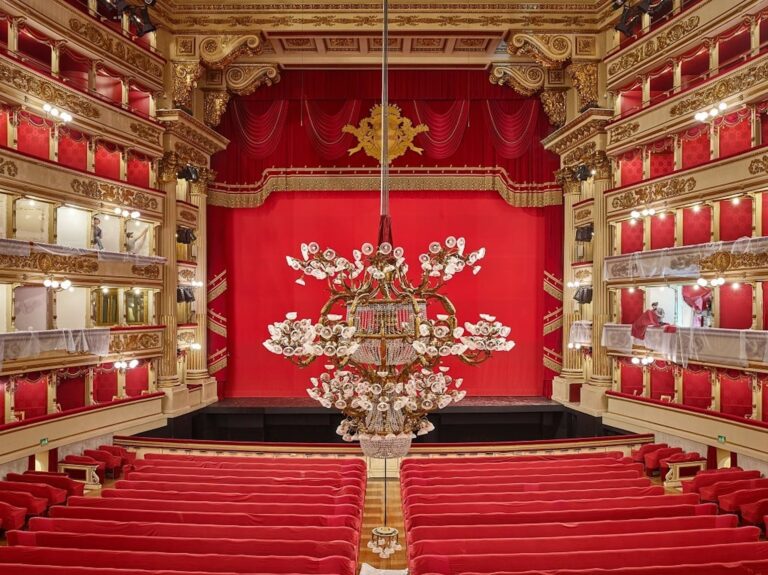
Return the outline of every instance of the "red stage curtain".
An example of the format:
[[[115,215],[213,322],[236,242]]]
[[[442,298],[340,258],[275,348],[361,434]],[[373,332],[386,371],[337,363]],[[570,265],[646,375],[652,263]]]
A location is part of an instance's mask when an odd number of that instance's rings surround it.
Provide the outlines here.
[[[418,146],[423,147],[427,157],[438,159],[445,159],[454,155],[462,142],[468,122],[470,101],[466,100],[457,100],[447,104],[443,102],[435,104],[412,102],[415,118],[418,124],[425,124],[429,126],[430,130],[417,136],[416,141]]]
[[[59,129],[58,148],[58,162],[65,166],[83,171],[87,169],[87,155],[88,141],[86,136],[78,131],[63,127]]]
[[[664,396],[674,397],[674,380],[675,364],[658,361],[652,364],[650,368],[650,397],[657,400]]]
[[[63,411],[79,408],[86,405],[85,398],[85,373],[87,370],[70,369],[72,370],[63,370],[58,374],[57,400]]]
[[[322,284],[308,279],[305,287],[293,284],[298,275],[285,265],[285,254],[298,254],[300,243],[312,240],[346,255],[366,241],[374,241],[378,222],[378,196],[371,192],[274,193],[262,208],[210,211],[222,233],[221,241],[226,251],[229,366],[225,396],[304,396],[309,377],[322,371],[322,362],[304,371],[263,348],[267,324],[280,320],[286,312],[297,311],[300,317],[315,318],[328,295]],[[453,235],[465,235],[470,246],[485,246],[489,252],[480,275],[461,274],[449,283],[445,292],[457,307],[460,321],[471,320],[481,313],[493,313],[510,327],[517,345],[511,353],[498,353],[492,360],[475,369],[453,362],[454,375],[466,377],[465,386],[472,395],[542,395],[544,375],[541,353],[543,342],[542,317],[553,310],[546,305],[542,285],[547,254],[558,244],[547,242],[547,218],[562,212],[557,206],[550,210],[513,208],[495,192],[397,192],[392,195],[395,244],[404,247],[409,262],[415,262],[430,241]]]
[[[620,363],[621,375],[621,392],[633,395],[642,395],[643,387],[643,371],[642,367],[631,364],[628,360],[622,359]]]
[[[642,251],[644,247],[644,233],[645,219],[638,219],[636,220],[626,220],[621,222],[621,253],[624,254]]]
[[[0,106],[0,146],[4,147],[8,147],[8,111],[4,108]]]
[[[650,219],[651,224],[650,239],[651,249],[657,249],[674,247],[675,243],[675,217],[673,213],[660,213]]]
[[[719,142],[719,158],[724,158],[739,154],[752,148],[752,142],[751,111],[749,108],[719,118],[717,125]]]
[[[150,160],[142,155],[135,153],[130,153],[127,164],[126,169],[127,182],[134,185],[145,187],[149,187],[150,167]]]
[[[94,368],[93,399],[99,403],[110,402],[117,394],[117,370],[110,366],[105,366]]]
[[[741,372],[720,371],[718,375],[720,384],[720,413],[744,417],[752,414],[752,391],[751,378],[745,374]]]
[[[644,290],[636,288],[625,288],[621,290],[621,323],[626,324],[632,324],[644,313]]]
[[[753,304],[753,290],[751,285],[747,284],[742,284],[737,288],[734,287],[735,284],[727,284],[719,288],[719,317],[720,315],[719,327],[729,329],[748,329],[752,327]]]
[[[711,239],[712,215],[710,206],[702,205],[690,208],[683,209],[683,245],[692,245],[705,243],[709,243]]]
[[[25,379],[17,379],[14,400],[14,407],[16,411],[23,411],[26,419],[47,414],[47,373],[28,374]]]
[[[269,90],[234,98],[223,117],[218,130],[232,141],[226,152],[214,155],[212,168],[218,172],[220,181],[233,184],[262,182],[265,170],[285,170],[298,167],[356,168],[376,166],[377,162],[362,151],[350,156],[345,152],[358,141],[340,132],[345,121],[357,126],[380,97],[380,76],[373,71],[304,71],[285,78]],[[417,136],[415,144],[425,149],[421,156],[410,151],[393,161],[393,166],[449,167],[456,166],[502,168],[513,183],[543,183],[552,181],[554,172],[559,166],[556,156],[544,150],[540,143],[552,130],[537,98],[522,98],[513,91],[488,83],[486,72],[476,71],[461,75],[442,70],[398,70],[391,73],[390,102],[401,106],[404,115],[417,125],[420,119],[430,125],[430,132]],[[311,93],[306,93],[306,86],[312,86]]]
[[[712,389],[709,370],[705,368],[698,368],[690,367],[683,371],[683,404],[689,406],[707,409],[711,403]]]
[[[636,150],[626,153],[620,157],[620,163],[621,185],[626,186],[634,184],[643,180],[643,167],[642,154],[641,150]]]
[[[682,169],[688,169],[703,164],[711,160],[710,128],[708,124],[702,124],[683,133],[680,136],[682,148]]]
[[[733,200],[722,200],[720,203],[720,240],[725,241],[730,241],[745,237],[751,237],[753,234],[752,225],[753,221],[752,214],[752,199],[749,197],[740,197],[735,204]]]
[[[99,141],[96,148],[95,157],[95,173],[97,175],[118,180],[120,176],[120,150],[118,146],[110,143]]]
[[[18,144],[17,149],[21,152],[29,154],[46,160],[50,158],[50,126],[43,118],[24,112],[19,112],[18,117],[17,140]]]
[[[126,390],[125,392],[128,397],[140,396],[144,391],[148,390],[149,380],[148,363],[145,362],[135,368],[126,371]]]

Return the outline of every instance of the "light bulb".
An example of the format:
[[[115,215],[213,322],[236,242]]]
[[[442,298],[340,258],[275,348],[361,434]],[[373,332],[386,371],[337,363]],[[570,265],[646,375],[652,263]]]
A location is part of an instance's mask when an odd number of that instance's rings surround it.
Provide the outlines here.
[[[196,350],[196,351],[201,349],[202,347],[200,343],[194,342],[190,345],[191,350]]]
[[[55,280],[51,280],[51,287],[55,289],[57,289],[58,288],[60,284],[59,281]]]
[[[631,294],[635,293],[635,289],[634,287],[630,287],[629,289],[628,287],[628,292]]]
[[[709,116],[714,117],[716,117],[719,113],[718,109],[716,108],[712,108],[709,112]]]
[[[139,362],[137,359],[133,359],[129,361],[128,367],[130,367],[132,369],[138,366]]]
[[[46,288],[51,287],[52,282],[51,281],[50,279],[45,279],[43,283],[43,284]]]
[[[120,215],[122,211],[121,208],[117,207],[113,209],[115,210],[114,211],[115,215]]]
[[[59,117],[60,113],[60,112],[57,108],[53,107],[52,107],[50,111],[50,115],[54,117]]]
[[[697,204],[693,206],[692,210],[696,213],[700,212],[701,208],[702,207],[698,204]]]
[[[641,213],[644,217],[649,215],[650,213],[648,209],[643,209]]]
[[[72,286],[71,285],[68,289],[69,292],[73,293],[75,290],[76,289]]]
[[[28,204],[30,207],[34,207],[35,205],[35,200],[31,199],[28,200]]]
[[[637,221],[637,219],[635,218],[631,218],[629,221],[630,225],[636,225]]]
[[[696,121],[702,122],[706,121],[707,117],[708,117],[706,113],[704,112],[697,112],[694,117]]]
[[[707,284],[708,283],[706,279],[704,278],[698,278],[697,281],[698,286],[705,287]]]
[[[137,287],[134,287],[132,291],[133,291],[133,293],[137,295],[141,293],[141,288]]]
[[[575,348],[576,350],[580,350],[582,346],[580,345],[582,344],[575,344]]]
[[[102,293],[107,294],[109,290],[106,286],[101,288]]]
[[[140,216],[140,212],[135,210],[130,213],[130,217],[133,219],[138,219]]]
[[[49,103],[45,103],[43,106],[43,110],[46,112],[50,112],[52,108],[50,104]]]
[[[67,290],[71,287],[72,283],[70,280],[66,279],[61,282],[61,288],[65,290]]]
[[[724,102],[720,102],[718,106],[719,110],[722,111],[726,109],[727,108],[727,104]]]
[[[740,289],[741,285],[739,282],[734,282],[732,285],[732,289],[736,290]]]
[[[664,212],[662,212],[658,214],[658,217],[662,220],[666,219],[666,213]]]
[[[632,357],[631,362],[632,364],[636,365],[640,364],[640,359],[637,357]]]
[[[739,205],[741,200],[740,199],[739,197],[736,197],[731,200],[731,201],[733,205]]]
[[[597,174],[597,170],[593,168],[594,169],[591,169],[590,173],[593,177],[594,176]]]
[[[648,211],[648,213],[650,216],[654,216],[656,214],[656,210],[652,208],[651,207]]]
[[[640,212],[636,210],[633,210],[630,214],[631,217],[636,219],[640,217]]]
[[[574,349],[574,344],[572,343],[568,343],[567,345],[568,349]]]
[[[126,218],[130,216],[130,212],[127,210],[122,210],[121,215]]]
[[[717,279],[718,285],[724,285],[726,280],[722,277],[720,277]]]

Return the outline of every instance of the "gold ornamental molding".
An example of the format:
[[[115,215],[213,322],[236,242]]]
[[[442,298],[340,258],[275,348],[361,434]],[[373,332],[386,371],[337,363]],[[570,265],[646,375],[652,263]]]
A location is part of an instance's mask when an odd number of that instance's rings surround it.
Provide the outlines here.
[[[216,69],[220,70],[224,69],[241,56],[253,56],[262,53],[261,41],[259,37],[254,35],[224,35],[222,36],[211,36],[203,38],[200,42],[200,55],[204,65],[211,69]]]
[[[70,30],[79,36],[88,43],[96,46],[116,59],[136,68],[157,79],[163,79],[163,66],[151,58],[144,50],[130,46],[127,40],[123,41],[111,37],[100,28],[101,24],[85,22],[72,17],[68,22]]]
[[[197,148],[208,156],[225,149],[229,141],[204,123],[196,119],[184,111],[176,109],[159,110],[157,116],[166,133],[172,135]]]
[[[613,115],[613,110],[597,108],[592,108],[582,113],[573,120],[551,134],[542,141],[546,149],[561,156],[572,148],[600,134],[604,134],[607,126]]]
[[[592,211],[591,207],[589,208],[584,208],[574,211],[574,219],[576,223],[582,222],[582,221],[590,219],[592,216]]]
[[[131,272],[134,276],[139,277],[146,279],[158,279],[161,273],[161,269],[159,265],[153,264],[147,265],[133,265],[131,268]]]
[[[614,144],[618,143],[634,135],[639,130],[640,126],[639,122],[629,122],[629,123],[621,125],[608,131],[609,143]]]
[[[422,124],[414,125],[410,119],[402,115],[401,109],[396,104],[389,104],[387,111],[387,124],[389,132],[388,151],[388,165],[397,158],[402,156],[409,150],[421,155],[423,149],[416,146],[413,141],[417,134],[429,131],[428,125]],[[381,136],[383,123],[383,108],[379,103],[372,108],[369,116],[360,120],[358,126],[346,125],[342,128],[342,132],[354,135],[358,140],[358,145],[348,150],[350,156],[363,149],[368,156],[381,162],[382,158]]]
[[[45,80],[32,73],[26,71],[15,65],[12,66],[0,60],[0,83],[4,84],[26,94],[40,99],[51,104],[67,110],[74,114],[87,118],[100,118],[100,110],[88,99],[77,95],[51,81]]]
[[[734,253],[730,251],[721,250],[707,257],[701,258],[699,262],[700,272],[714,272],[723,273],[731,271],[737,271],[768,267],[768,252],[754,252]]]
[[[675,117],[695,112],[718,103],[729,97],[738,95],[750,88],[768,80],[768,62],[763,61],[759,63],[748,66],[740,72],[720,80],[704,88],[697,90],[690,96],[681,100],[670,109],[670,116]]]
[[[536,34],[520,33],[514,35],[508,43],[507,48],[508,53],[513,56],[523,56],[531,58],[545,68],[558,68],[572,56],[572,41],[569,36],[560,34]]]
[[[685,20],[676,24],[667,30],[660,33],[641,46],[629,51],[617,60],[608,66],[608,75],[612,76],[624,71],[633,69],[638,66],[642,62],[655,56],[664,50],[677,43],[695,31],[700,22],[699,16],[691,16]]]
[[[178,213],[178,217],[179,219],[191,224],[197,224],[197,214],[189,210],[182,209]]]
[[[196,270],[188,268],[179,268],[178,273],[178,277],[180,282],[185,283],[189,283],[196,279]]]
[[[164,130],[133,122],[130,125],[130,130],[141,139],[151,143],[161,145],[161,137]]]
[[[494,64],[489,77],[489,81],[493,84],[509,87],[522,96],[530,96],[534,94],[544,87],[545,79],[545,73],[541,66],[529,64]]]
[[[623,193],[611,200],[611,204],[614,209],[628,209],[643,205],[646,205],[656,201],[672,198],[695,190],[697,183],[696,179],[692,177],[685,178],[679,177],[658,182],[632,190]]]
[[[755,159],[750,162],[748,169],[749,173],[753,175],[758,175],[768,173],[768,155]]]
[[[161,344],[161,335],[158,333],[152,333],[112,332],[110,335],[110,342],[109,346],[110,352],[116,353],[144,351],[160,348]]]
[[[139,191],[104,182],[100,182],[93,180],[85,180],[73,179],[71,182],[71,189],[77,194],[91,199],[120,205],[142,210],[158,211],[161,207],[157,198],[153,197],[146,193]]]
[[[36,252],[26,256],[0,254],[0,268],[23,270],[44,273],[66,273],[87,275],[97,273],[99,265],[96,258],[84,256],[67,256]]]
[[[185,164],[188,163],[203,167],[208,165],[208,157],[192,146],[178,141],[174,143],[174,148],[180,159],[181,163]]]
[[[567,72],[571,78],[573,84],[580,98],[580,103],[582,108],[593,107],[597,105],[599,99],[598,88],[598,64],[594,62],[580,62],[578,63],[573,63],[567,68]]]
[[[18,167],[16,163],[10,160],[0,158],[0,175],[11,177],[16,177],[18,174]]]
[[[506,171],[498,167],[486,168],[408,168],[393,167],[390,171],[390,189],[396,191],[495,191],[510,205],[518,207],[542,207],[562,204],[562,190],[556,182],[538,183],[518,183],[511,181]],[[214,183],[209,188],[208,204],[230,208],[260,207],[273,192],[321,191],[374,191],[380,188],[380,176],[376,170],[368,168],[296,168],[289,172],[284,169],[265,170],[261,181],[253,184],[237,185]]]
[[[574,278],[581,284],[591,285],[593,280],[592,270],[589,268],[583,268],[577,269],[574,273]]]
[[[209,91],[204,92],[204,120],[207,125],[214,127],[219,125],[231,96],[229,92],[225,90]]]
[[[539,95],[545,112],[551,124],[557,127],[561,127],[565,124],[567,117],[566,109],[567,101],[566,90],[545,90]]]
[[[562,157],[562,163],[567,166],[577,163],[583,162],[589,156],[593,154],[597,151],[597,146],[596,142],[592,141],[577,147]]]
[[[259,63],[257,64],[234,64],[228,67],[224,73],[224,81],[228,90],[232,93],[238,95],[248,95],[253,93],[259,88],[263,86],[272,86],[280,81],[280,73],[278,65],[274,63]]]
[[[184,108],[189,108],[191,104],[192,91],[197,87],[197,83],[201,76],[203,71],[202,67],[198,61],[190,62],[172,62],[173,78],[172,98],[174,105]]]

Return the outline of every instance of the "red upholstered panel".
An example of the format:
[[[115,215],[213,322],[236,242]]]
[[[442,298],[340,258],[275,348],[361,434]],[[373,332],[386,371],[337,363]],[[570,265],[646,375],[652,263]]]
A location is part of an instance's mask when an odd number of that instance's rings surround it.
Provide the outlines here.
[[[25,419],[47,414],[47,378],[40,376],[37,380],[28,380],[22,379],[18,380],[14,400],[14,406],[16,411],[23,411],[25,415]]]
[[[653,178],[663,176],[672,173],[674,170],[674,154],[673,150],[663,152],[653,153],[650,154],[650,177]]]
[[[625,288],[621,290],[621,323],[626,324],[631,324],[641,316],[644,311],[644,290],[636,288]]]
[[[80,170],[87,170],[87,149],[88,143],[86,137],[82,134],[73,130],[62,130],[59,135],[58,144],[58,162],[65,166]]]
[[[761,137],[761,141],[763,144],[768,143],[768,113],[765,112],[759,115]]]
[[[638,87],[637,89],[622,91],[621,94],[621,108],[620,113],[623,115],[633,112],[640,109],[642,98],[642,90]]]
[[[632,154],[626,154],[621,159],[620,165],[621,175],[621,185],[624,186],[630,185],[642,181],[643,177],[642,154],[638,151]]]
[[[631,363],[621,362],[621,392],[633,395],[642,395],[643,385],[643,371],[641,367],[633,365]]]
[[[711,239],[712,213],[710,207],[702,205],[689,208],[683,209],[683,245],[691,245],[705,243],[709,243]]]
[[[768,422],[768,383],[764,380],[761,381],[762,389],[763,393],[762,394],[762,421]]]
[[[0,424],[5,423],[5,390],[6,380],[0,380]]]
[[[711,398],[712,390],[709,371],[705,370],[694,372],[687,369],[683,371],[683,404],[706,409],[711,403]]]
[[[753,235],[752,222],[752,199],[748,197],[743,197],[736,200],[724,200],[720,202],[720,239],[723,241],[729,241],[738,239],[742,237],[750,237]]]
[[[749,120],[745,119],[733,125],[722,124],[719,128],[718,132],[719,142],[719,158],[725,158],[747,151],[751,148],[751,125]]]
[[[719,310],[720,320],[719,327],[731,329],[748,329],[752,326],[753,306],[753,289],[751,285],[747,284],[725,284],[719,288]],[[739,285],[738,289],[733,286]]]
[[[8,114],[6,109],[0,107],[0,146],[5,147],[9,147],[8,140]]]
[[[187,482],[163,482],[138,480],[118,481],[116,487],[122,489],[135,489],[139,490],[148,489],[166,491],[180,491],[189,492],[212,491],[226,493],[250,493],[254,491],[253,483],[229,483],[225,484],[219,483],[208,483],[197,477],[195,480],[191,479]],[[261,493],[273,493],[277,494],[288,493],[317,494],[359,494],[363,488],[355,485],[340,487],[319,485],[303,485],[289,486],[277,484],[275,485],[258,485],[257,489]]]
[[[102,371],[97,368],[94,372],[93,392],[94,400],[100,403],[111,401],[117,394],[117,371]]]
[[[145,157],[134,154],[130,154],[127,164],[127,181],[132,184],[144,187],[149,187],[150,161]]]
[[[651,224],[650,237],[650,249],[657,249],[674,247],[675,243],[675,216],[671,213],[661,213],[650,219]]]
[[[655,362],[650,369],[650,396],[654,399],[659,399],[663,395],[674,396],[674,364],[665,364],[665,362]]]
[[[148,117],[149,113],[150,94],[134,85],[131,83],[129,94],[129,106],[136,111]]]
[[[682,143],[682,169],[688,169],[700,165],[709,161],[711,156],[710,145],[710,134],[704,130],[699,136],[693,139],[684,139]]]
[[[751,379],[747,376],[743,374],[737,374],[734,376],[724,373],[719,373],[720,391],[720,411],[724,413],[743,417],[752,413],[752,392]]]
[[[60,378],[56,393],[57,401],[61,406],[64,411],[85,406],[85,376],[79,376],[74,378]]]
[[[50,155],[49,144],[50,146],[50,129],[48,125],[42,118],[29,114],[19,113],[19,121],[17,129],[17,147],[19,151],[44,159],[49,159]]]
[[[645,219],[639,219],[637,220],[626,220],[621,223],[621,253],[624,254],[642,251],[644,246],[644,231]]]
[[[96,148],[95,157],[95,172],[97,175],[114,179],[119,179],[120,173],[120,152],[115,145],[106,145],[99,143]]]
[[[148,390],[149,382],[149,365],[147,362],[132,369],[126,370],[126,395],[130,397],[141,395],[143,391]]]

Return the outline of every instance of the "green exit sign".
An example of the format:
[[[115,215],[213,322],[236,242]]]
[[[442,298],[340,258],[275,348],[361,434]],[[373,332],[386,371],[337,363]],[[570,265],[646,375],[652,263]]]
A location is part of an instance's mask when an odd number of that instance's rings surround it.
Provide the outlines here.
[[[45,446],[48,444],[49,440],[47,437],[40,439],[40,446]]]
[[[726,436],[724,435],[718,435],[717,437],[717,441],[720,443],[725,443],[726,441]]]

